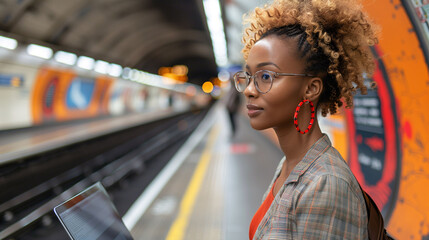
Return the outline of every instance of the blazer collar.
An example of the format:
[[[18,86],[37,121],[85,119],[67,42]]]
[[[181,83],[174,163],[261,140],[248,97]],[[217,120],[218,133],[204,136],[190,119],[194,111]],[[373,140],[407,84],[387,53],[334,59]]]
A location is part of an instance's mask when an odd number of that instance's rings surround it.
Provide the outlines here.
[[[331,142],[326,134],[323,134],[323,135],[317,142],[313,144],[304,157],[295,167],[287,179],[285,183],[286,184],[293,182],[297,182],[300,176],[305,173],[305,172],[311,165],[315,160],[319,158],[322,153],[326,151],[330,146],[331,148]]]

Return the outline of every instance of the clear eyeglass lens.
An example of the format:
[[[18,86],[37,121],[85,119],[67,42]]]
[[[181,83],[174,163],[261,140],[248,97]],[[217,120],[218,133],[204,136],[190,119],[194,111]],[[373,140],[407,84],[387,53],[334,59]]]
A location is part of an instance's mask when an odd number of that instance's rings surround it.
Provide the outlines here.
[[[265,93],[269,91],[271,87],[272,83],[273,76],[268,72],[264,71],[260,71],[259,73],[258,71],[255,77],[256,82],[259,89],[262,93]]]
[[[234,77],[235,82],[235,86],[238,92],[243,92],[247,86],[247,80],[245,72],[238,72]]]

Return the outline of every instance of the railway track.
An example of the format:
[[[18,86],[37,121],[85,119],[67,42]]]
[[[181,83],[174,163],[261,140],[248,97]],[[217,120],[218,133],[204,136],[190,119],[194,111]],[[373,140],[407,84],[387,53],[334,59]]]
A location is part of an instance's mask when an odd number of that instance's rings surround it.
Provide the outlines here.
[[[64,234],[52,211],[55,206],[86,188],[97,181],[101,181],[113,199],[121,215],[125,212],[139,194],[150,181],[162,168],[204,117],[209,109],[200,109],[179,114],[92,139],[66,146],[41,154],[26,157],[0,167],[0,239],[63,239],[54,234]]]

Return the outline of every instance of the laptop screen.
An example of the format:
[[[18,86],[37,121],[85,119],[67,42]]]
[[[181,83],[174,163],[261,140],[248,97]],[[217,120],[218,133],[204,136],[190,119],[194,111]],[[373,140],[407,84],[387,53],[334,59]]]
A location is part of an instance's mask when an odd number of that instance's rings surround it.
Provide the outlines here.
[[[97,183],[60,205],[53,209],[71,238],[75,240],[132,240],[131,235],[114,207],[101,183]]]

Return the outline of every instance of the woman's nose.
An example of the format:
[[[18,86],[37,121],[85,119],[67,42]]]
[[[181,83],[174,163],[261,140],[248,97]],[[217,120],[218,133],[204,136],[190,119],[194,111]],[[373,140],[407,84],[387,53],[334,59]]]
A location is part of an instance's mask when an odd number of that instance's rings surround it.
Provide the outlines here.
[[[243,93],[246,97],[252,97],[250,96],[254,97],[260,93],[258,92],[254,83],[254,79],[250,79],[249,83],[244,90]]]

